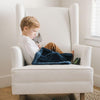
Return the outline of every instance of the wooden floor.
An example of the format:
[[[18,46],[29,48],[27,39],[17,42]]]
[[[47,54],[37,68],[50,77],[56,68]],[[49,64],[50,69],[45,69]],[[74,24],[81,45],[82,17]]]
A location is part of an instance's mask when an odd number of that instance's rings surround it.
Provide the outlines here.
[[[0,100],[19,100],[19,96],[17,95],[12,95],[11,87],[8,87],[4,88],[0,88]],[[94,86],[94,88],[100,90],[100,88]]]
[[[0,100],[19,100],[19,96],[15,95],[12,95],[11,87],[8,87],[4,88],[0,88]]]

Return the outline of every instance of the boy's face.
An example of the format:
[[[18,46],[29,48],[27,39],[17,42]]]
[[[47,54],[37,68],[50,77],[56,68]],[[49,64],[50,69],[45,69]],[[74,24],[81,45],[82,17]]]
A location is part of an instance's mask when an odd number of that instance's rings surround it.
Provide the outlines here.
[[[28,36],[32,39],[34,39],[36,36],[40,28],[33,28],[35,27],[28,28],[26,25],[24,28],[24,31],[27,35]]]

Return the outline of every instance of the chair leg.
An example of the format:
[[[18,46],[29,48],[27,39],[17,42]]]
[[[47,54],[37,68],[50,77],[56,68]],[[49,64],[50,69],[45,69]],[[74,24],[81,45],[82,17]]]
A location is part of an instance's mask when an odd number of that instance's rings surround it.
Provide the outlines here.
[[[80,100],[85,100],[85,93],[80,93]]]
[[[74,94],[70,94],[68,95],[70,99],[71,100],[76,100],[76,98]]]
[[[27,99],[26,95],[19,95],[19,100],[26,100]]]

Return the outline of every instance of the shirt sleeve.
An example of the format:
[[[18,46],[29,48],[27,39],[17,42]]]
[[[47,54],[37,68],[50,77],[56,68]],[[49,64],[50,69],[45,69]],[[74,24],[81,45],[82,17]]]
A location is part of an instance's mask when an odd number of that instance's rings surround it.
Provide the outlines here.
[[[34,45],[29,41],[25,41],[25,44],[24,44],[26,52],[33,58],[34,58],[34,56],[38,49],[35,47],[35,43]]]

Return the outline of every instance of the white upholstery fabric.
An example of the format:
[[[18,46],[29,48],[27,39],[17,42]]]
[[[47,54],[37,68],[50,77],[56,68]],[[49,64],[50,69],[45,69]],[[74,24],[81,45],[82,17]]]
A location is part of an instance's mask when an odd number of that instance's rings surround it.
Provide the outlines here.
[[[24,60],[21,49],[19,48],[21,47],[14,46],[12,47],[11,48],[11,57],[12,63],[12,67],[19,67],[24,66]]]
[[[70,26],[71,38],[71,42],[72,46],[71,44],[73,50],[74,43],[75,44],[79,44],[79,6],[76,2],[73,6],[72,4],[71,7],[69,9],[70,22]]]
[[[47,8],[47,10],[43,8],[41,9],[41,13],[37,8],[38,14],[34,9],[34,13],[31,14],[33,15],[38,18],[41,24],[41,32],[44,38],[45,43],[46,42],[50,42],[51,39],[51,41],[57,43],[58,46],[64,50],[69,50],[70,52],[71,46],[75,53],[75,58],[77,57],[81,57],[81,65],[32,65],[24,66],[23,63],[23,54],[19,46],[16,46],[12,47],[12,67],[13,67],[11,71],[12,77],[12,93],[15,94],[48,94],[67,93],[80,93],[93,92],[93,70],[90,66],[91,60],[91,50],[92,48],[88,46],[85,46],[79,45],[79,35],[78,10],[78,6],[79,5],[75,4],[68,9],[69,8]],[[21,19],[24,15],[24,9],[20,10],[20,9],[19,5],[17,11],[19,18],[17,21],[21,20]],[[21,32],[20,31],[18,27],[20,26],[17,26],[17,32]],[[29,9],[26,11],[28,11],[30,15],[31,13]],[[21,11],[23,12],[21,17]],[[48,17],[46,19],[44,16],[46,16]],[[47,15],[47,11],[49,12],[48,15]],[[39,15],[42,16],[42,17],[39,17]],[[50,15],[54,14],[53,15],[53,16]],[[70,36],[71,33],[71,38]],[[53,38],[51,37],[54,36]],[[68,20],[69,18],[69,22]]]
[[[13,90],[13,94],[41,94],[58,93],[69,93],[92,92],[93,90],[92,85],[93,87],[93,78],[92,80],[93,74],[93,69],[88,66],[69,65],[47,65],[43,66],[39,65],[29,65],[29,66],[17,68],[12,69],[13,74],[12,76],[13,84],[12,82]]]
[[[79,57],[81,58],[81,65],[87,66],[91,66],[91,57],[92,47],[83,45],[74,45],[73,48],[75,53],[74,58]]]
[[[91,79],[91,73],[90,76],[88,76],[89,72],[90,74],[92,69],[91,70],[89,66],[84,67],[86,66],[72,65],[63,65],[61,68],[61,65],[45,65],[41,67],[41,65],[27,65],[29,66],[17,68],[13,69],[12,70],[14,74],[13,73],[14,79],[13,78],[14,82],[14,83],[18,83],[21,82],[19,83],[27,82],[25,83],[36,82],[58,82],[65,81],[65,82],[69,81],[73,82],[71,81],[90,81]],[[82,76],[80,77],[79,75],[81,74]],[[83,70],[81,71],[78,70]],[[60,77],[59,75],[60,73]],[[75,75],[77,76],[74,76]],[[30,77],[31,76],[33,77]]]

